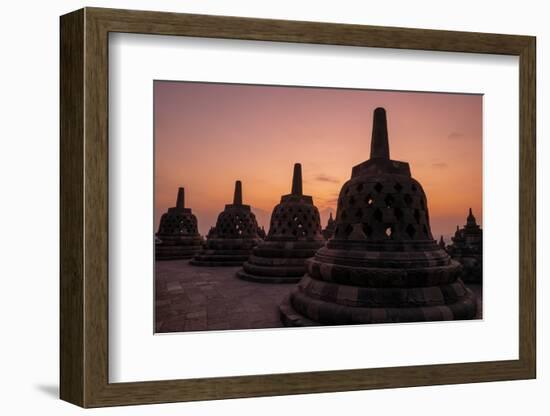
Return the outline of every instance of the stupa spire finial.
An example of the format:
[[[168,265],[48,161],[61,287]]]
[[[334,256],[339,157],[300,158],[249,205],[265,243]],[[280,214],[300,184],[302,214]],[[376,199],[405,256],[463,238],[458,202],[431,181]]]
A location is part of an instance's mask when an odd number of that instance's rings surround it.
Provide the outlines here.
[[[234,205],[242,205],[242,184],[240,180],[237,180],[235,183],[234,197],[233,202]]]
[[[177,198],[176,203],[176,208],[179,209],[183,209],[185,206],[185,192],[183,187],[179,187],[178,190]]]
[[[467,225],[473,225],[471,226],[477,225],[476,220],[477,219],[473,216],[472,209],[473,208],[469,208],[469,213],[467,219]]]
[[[373,123],[371,143],[371,150],[370,157],[371,159],[375,158],[390,159],[387,124],[386,112],[384,108],[379,107],[374,110],[373,119]]]
[[[301,164],[299,163],[295,163],[294,166],[292,185],[292,192],[291,190],[292,195],[296,195],[301,196],[303,191],[302,190],[302,173]]]

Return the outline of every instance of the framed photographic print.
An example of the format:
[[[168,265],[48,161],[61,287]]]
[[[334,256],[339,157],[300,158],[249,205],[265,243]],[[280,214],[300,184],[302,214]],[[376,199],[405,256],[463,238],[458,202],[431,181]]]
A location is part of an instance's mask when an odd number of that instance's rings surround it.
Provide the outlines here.
[[[535,37],[136,11],[87,8],[61,16],[61,398],[84,407],[91,407],[507,380],[536,377],[535,285]]]

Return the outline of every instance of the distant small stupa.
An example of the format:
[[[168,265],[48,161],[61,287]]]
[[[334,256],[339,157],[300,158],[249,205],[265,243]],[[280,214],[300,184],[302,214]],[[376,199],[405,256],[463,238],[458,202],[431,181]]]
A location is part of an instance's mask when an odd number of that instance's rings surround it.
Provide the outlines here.
[[[318,210],[313,203],[312,197],[302,193],[302,175],[301,164],[297,163],[294,166],[292,189],[290,194],[282,196],[279,204],[273,209],[268,236],[265,241],[259,244],[254,250],[250,258],[243,265],[243,269],[237,273],[238,277],[245,280],[268,283],[294,283],[300,280],[305,273],[305,260],[314,255],[315,251],[325,244],[321,233],[320,218]]]
[[[167,212],[163,214],[160,220],[159,227],[156,235],[155,256],[156,260],[167,260],[191,258],[200,250],[203,242],[202,238],[198,232],[197,219],[190,208],[185,208],[185,191],[183,187],[179,187],[175,207],[169,208]]]
[[[261,240],[258,234],[259,229],[256,218],[249,205],[242,204],[242,186],[241,181],[237,180],[235,184],[233,203],[226,205],[224,211],[219,214],[215,227],[210,229],[204,250],[198,253],[190,263],[197,266],[240,266],[247,260],[252,250]]]
[[[258,228],[258,234],[261,239],[265,239],[266,237],[266,233],[264,228],[263,226]]]
[[[452,244],[448,246],[448,251],[452,258],[458,261],[463,267],[462,278],[465,282],[472,283],[482,283],[482,268],[483,270],[482,253],[483,235],[481,227],[478,225],[470,207],[466,222],[462,230],[458,227],[452,240]]]
[[[323,229],[322,233],[325,239],[328,240],[333,237],[336,226],[336,222],[333,218],[332,213],[331,211],[330,214],[327,224],[327,226]]]
[[[361,324],[471,319],[476,316],[476,297],[459,278],[461,266],[440,248],[431,235],[427,199],[420,183],[411,177],[409,163],[390,160],[386,115],[384,108],[377,108],[374,112],[370,159],[352,168],[352,178],[342,186],[338,201],[334,236],[306,262],[307,273],[280,306],[280,315],[284,324],[290,326]]]

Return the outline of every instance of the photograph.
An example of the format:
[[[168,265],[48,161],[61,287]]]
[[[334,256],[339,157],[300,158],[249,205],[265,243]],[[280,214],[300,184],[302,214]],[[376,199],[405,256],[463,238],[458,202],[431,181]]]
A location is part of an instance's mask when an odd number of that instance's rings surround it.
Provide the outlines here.
[[[483,129],[483,94],[470,94],[219,83],[154,80],[154,237],[155,333],[342,325],[401,323],[482,319]]]

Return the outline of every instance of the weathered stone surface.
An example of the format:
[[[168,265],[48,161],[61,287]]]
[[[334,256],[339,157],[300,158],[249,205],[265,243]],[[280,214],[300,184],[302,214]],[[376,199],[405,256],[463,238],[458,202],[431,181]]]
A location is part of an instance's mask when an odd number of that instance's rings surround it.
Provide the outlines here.
[[[202,238],[198,232],[197,219],[190,208],[185,208],[185,193],[184,188],[180,187],[178,193],[175,207],[169,208],[167,212],[162,215],[155,241],[155,256],[156,260],[169,260],[191,258],[201,249],[203,241]]]
[[[470,319],[476,317],[476,297],[460,280],[461,266],[439,247],[431,234],[427,199],[421,184],[411,177],[409,163],[390,160],[385,109],[377,108],[374,113],[373,130],[370,159],[354,167],[351,179],[343,185],[339,197],[333,237],[306,262],[307,274],[280,305],[281,320],[286,325],[332,325]]]
[[[447,252],[457,261],[462,265],[463,269],[461,277],[465,282],[474,283],[481,283],[483,266],[482,257],[482,246],[483,242],[482,229],[478,225],[470,207],[466,225],[460,229],[457,225],[457,230],[452,238],[452,244],[447,247]]]
[[[219,215],[215,227],[209,231],[204,249],[196,255],[190,263],[196,266],[240,266],[247,260],[252,250],[261,240],[258,234],[259,229],[256,218],[249,205],[242,204],[242,186],[241,181],[236,181],[233,203],[226,205],[224,210]]]
[[[295,164],[293,178],[291,194],[282,196],[279,204],[273,209],[268,236],[265,241],[259,244],[253,251],[253,255],[243,265],[243,269],[236,273],[238,277],[245,280],[266,283],[297,283],[306,272],[305,260],[313,256],[316,250],[324,245],[324,239],[321,232],[319,210],[314,206],[312,197],[302,194],[302,173],[300,164]]]
[[[156,262],[155,267],[155,332],[172,332],[191,331],[278,328],[283,326],[279,318],[278,305],[291,289],[290,285],[262,285],[241,280],[234,277],[239,267],[197,267],[190,265],[187,259],[168,262]]]

